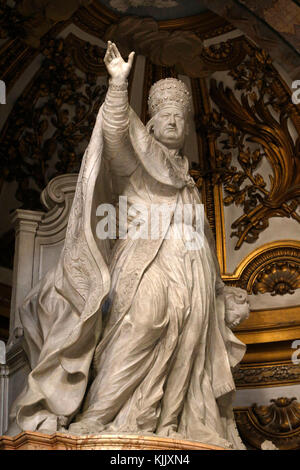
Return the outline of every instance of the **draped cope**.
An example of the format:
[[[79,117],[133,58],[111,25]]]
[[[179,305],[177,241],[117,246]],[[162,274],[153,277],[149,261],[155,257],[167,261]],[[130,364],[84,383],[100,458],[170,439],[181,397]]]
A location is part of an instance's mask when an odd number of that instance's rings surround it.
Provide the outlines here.
[[[201,204],[200,196],[189,175],[187,158],[180,156],[174,158],[166,147],[157,142],[121,97],[126,123],[118,122],[118,146],[106,134],[107,121],[110,117],[109,108],[122,92],[109,91],[104,107],[100,109],[90,142],[83,159],[68,224],[64,247],[59,262],[28,295],[19,312],[24,329],[25,347],[32,370],[26,387],[12,407],[10,434],[22,430],[46,430],[54,432],[70,425],[70,432],[102,432],[153,433],[238,448],[243,448],[235,426],[232,409],[232,398],[235,388],[231,370],[243,357],[246,348],[233,334],[226,319],[226,296],[230,296],[230,311],[245,309],[245,296],[241,291],[223,287],[212,235],[205,220],[203,245],[196,250],[187,249],[186,240],[166,237],[174,232],[173,213],[179,204]],[[96,210],[100,203],[112,202],[116,208],[119,195],[126,196],[129,208],[135,203],[152,204],[166,204],[172,207],[170,221],[157,239],[133,239],[101,240],[96,235]]]

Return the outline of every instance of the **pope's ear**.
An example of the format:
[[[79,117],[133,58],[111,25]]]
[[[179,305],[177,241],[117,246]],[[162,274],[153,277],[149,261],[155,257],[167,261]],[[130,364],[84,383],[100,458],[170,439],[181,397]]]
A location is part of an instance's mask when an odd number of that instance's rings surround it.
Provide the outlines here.
[[[185,135],[188,135],[190,131],[190,126],[189,122],[186,122],[185,125]]]
[[[146,125],[146,129],[150,135],[151,134],[154,132],[154,117],[152,117],[148,122]]]

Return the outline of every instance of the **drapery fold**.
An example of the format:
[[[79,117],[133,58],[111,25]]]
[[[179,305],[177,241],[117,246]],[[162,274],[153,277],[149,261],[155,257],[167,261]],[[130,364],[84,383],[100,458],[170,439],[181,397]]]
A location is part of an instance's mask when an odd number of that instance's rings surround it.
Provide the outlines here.
[[[54,432],[62,425],[67,426],[76,416],[82,407],[89,382],[92,365],[96,372],[101,364],[101,357],[112,339],[118,340],[118,330],[131,307],[145,274],[159,254],[164,242],[164,234],[157,240],[135,240],[126,264],[126,270],[120,271],[119,285],[123,288],[116,291],[111,314],[116,320],[102,337],[102,304],[110,292],[111,278],[109,270],[110,249],[108,240],[99,240],[95,235],[95,210],[101,202],[108,202],[112,195],[112,183],[108,165],[104,158],[102,128],[102,109],[100,109],[91,139],[83,159],[68,223],[64,247],[57,266],[49,272],[29,294],[20,310],[20,317],[24,328],[25,348],[32,368],[26,387],[15,403],[11,412],[12,433],[16,433],[15,422],[20,430],[46,430]],[[234,429],[234,418],[229,408],[224,405],[235,390],[231,370],[243,357],[245,346],[237,340],[226,324],[225,299],[226,293],[221,289],[218,295],[211,293],[212,304],[209,309],[210,314],[206,321],[205,347],[199,348],[199,353],[194,359],[198,373],[193,375],[188,393],[188,399],[182,410],[182,422],[180,428],[184,435],[200,440],[204,435],[205,423],[200,424],[196,398],[206,397],[208,392],[217,411],[217,403],[227,411],[224,415],[211,417],[211,429],[207,424],[206,442],[224,419],[228,429]],[[183,195],[183,203],[194,202],[201,203],[197,189],[186,186],[189,181],[186,167],[175,168],[168,157],[168,152],[150,136],[135,113],[131,109],[129,133],[133,151],[139,163],[139,172],[144,171],[160,184],[172,189],[165,197],[176,206],[180,190]],[[220,282],[219,269],[212,238],[206,220],[205,231],[212,268],[216,274],[216,284]],[[236,448],[241,447],[237,432],[229,438],[223,428],[222,437],[233,440]]]

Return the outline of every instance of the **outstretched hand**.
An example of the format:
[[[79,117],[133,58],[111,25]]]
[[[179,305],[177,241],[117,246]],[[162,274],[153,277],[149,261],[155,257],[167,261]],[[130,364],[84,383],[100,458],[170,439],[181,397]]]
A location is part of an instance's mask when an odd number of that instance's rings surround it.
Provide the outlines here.
[[[131,70],[134,56],[135,52],[131,52],[128,57],[128,62],[125,62],[115,44],[108,40],[107,50],[104,58],[104,62],[111,78],[120,81],[126,80]]]

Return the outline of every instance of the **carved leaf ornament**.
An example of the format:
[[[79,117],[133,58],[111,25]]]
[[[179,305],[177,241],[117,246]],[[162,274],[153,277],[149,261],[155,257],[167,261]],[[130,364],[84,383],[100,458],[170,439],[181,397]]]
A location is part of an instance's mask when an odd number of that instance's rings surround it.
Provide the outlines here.
[[[1,161],[0,174],[6,182],[16,180],[18,184],[16,198],[23,203],[23,209],[39,209],[40,192],[54,176],[60,174],[78,172],[84,149],[88,143],[97,113],[106,93],[106,85],[97,83],[97,74],[89,72],[82,73],[78,68],[78,58],[71,55],[72,41],[72,36],[64,40],[62,39],[51,40],[43,50],[44,59],[41,69],[31,85],[29,91],[25,90],[16,104],[2,133],[2,145],[0,151]],[[84,50],[85,55],[91,62],[96,72],[101,69],[101,65],[94,64],[95,51],[91,47],[88,51]],[[98,50],[98,58],[103,54],[104,50]]]
[[[215,182],[220,182],[224,184],[225,196],[224,201],[225,205],[234,204],[243,208],[243,214],[234,221],[232,225],[233,231],[231,235],[238,238],[235,249],[239,249],[244,242],[253,243],[258,239],[260,233],[267,228],[271,217],[291,217],[300,222],[300,216],[296,211],[299,203],[300,189],[300,167],[299,148],[300,142],[298,137],[294,143],[289,130],[288,122],[292,105],[276,95],[276,84],[268,56],[257,51],[254,57],[231,73],[237,82],[236,88],[243,90],[240,101],[229,87],[224,88],[223,82],[218,84],[215,79],[211,80],[211,96],[221,112],[214,110],[206,119],[206,125],[211,136],[216,139],[225,136],[220,142],[222,149],[217,151],[215,174]],[[269,186],[258,170],[261,159],[267,159],[273,171],[269,176]],[[237,150],[237,159],[240,169],[233,165],[233,151]],[[271,112],[272,108],[280,114],[277,120]],[[250,148],[250,143],[257,144],[257,149]],[[256,71],[251,73],[254,64],[258,64]],[[268,80],[265,75],[270,67]]]

